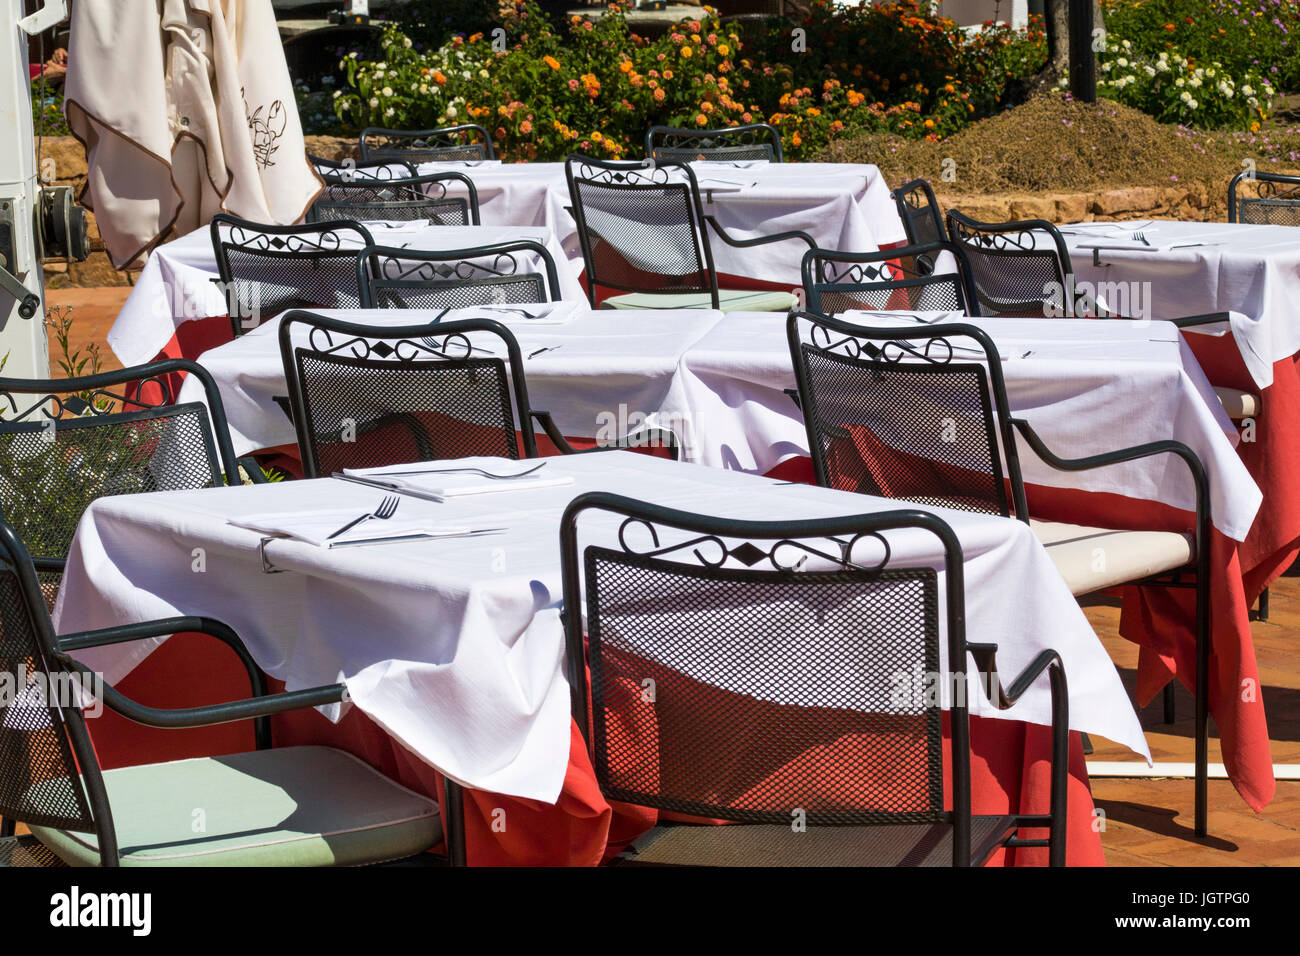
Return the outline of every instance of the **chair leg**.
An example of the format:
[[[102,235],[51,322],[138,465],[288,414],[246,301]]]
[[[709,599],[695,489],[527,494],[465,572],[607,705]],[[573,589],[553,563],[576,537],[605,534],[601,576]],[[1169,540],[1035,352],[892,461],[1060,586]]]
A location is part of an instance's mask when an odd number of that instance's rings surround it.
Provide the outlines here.
[[[1258,604],[1258,621],[1267,621],[1269,618],[1269,589],[1265,588],[1259,595]]]
[[[444,836],[449,866],[462,867],[467,866],[467,857],[465,841],[463,797],[463,790],[459,785],[444,777],[444,809],[443,818],[446,831]]]
[[[6,818],[0,819],[0,838],[8,838],[15,836],[15,824],[13,820]]]
[[[1210,602],[1208,561],[1202,560],[1196,583],[1196,638],[1195,751],[1196,761],[1194,831],[1196,836],[1203,837],[1208,834],[1208,719],[1210,631]]]
[[[1166,725],[1175,723],[1175,694],[1174,681],[1172,680],[1164,686],[1162,694],[1163,708],[1163,721]]]

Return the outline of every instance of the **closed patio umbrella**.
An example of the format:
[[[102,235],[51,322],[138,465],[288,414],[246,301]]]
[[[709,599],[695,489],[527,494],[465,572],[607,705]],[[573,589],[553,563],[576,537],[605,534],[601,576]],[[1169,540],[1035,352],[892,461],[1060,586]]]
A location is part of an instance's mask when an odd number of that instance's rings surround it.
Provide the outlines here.
[[[162,240],[203,226],[220,211],[261,222],[285,224],[300,220],[323,184],[306,158],[300,119],[270,0],[80,0],[73,7],[64,105],[70,129],[87,149],[88,178],[81,200],[94,211],[110,258],[118,269],[136,263]]]

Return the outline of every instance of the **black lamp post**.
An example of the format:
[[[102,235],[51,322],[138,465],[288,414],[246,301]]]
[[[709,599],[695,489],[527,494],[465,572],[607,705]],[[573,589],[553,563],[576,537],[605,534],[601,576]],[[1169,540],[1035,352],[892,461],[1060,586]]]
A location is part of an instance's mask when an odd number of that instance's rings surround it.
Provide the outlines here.
[[[1093,0],[1069,0],[1069,69],[1071,94],[1076,99],[1089,103],[1096,103],[1096,59],[1092,48],[1094,27]]]

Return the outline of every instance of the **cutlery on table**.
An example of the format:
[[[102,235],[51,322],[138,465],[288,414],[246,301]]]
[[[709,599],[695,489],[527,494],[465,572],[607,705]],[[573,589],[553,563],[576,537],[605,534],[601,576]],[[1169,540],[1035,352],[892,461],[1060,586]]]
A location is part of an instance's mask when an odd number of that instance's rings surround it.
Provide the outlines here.
[[[529,476],[544,467],[547,462],[542,462],[524,471],[510,474],[500,474],[469,466],[463,467],[443,468],[381,472],[373,473],[366,477],[400,477],[408,475],[471,473],[490,479],[507,480]]]
[[[1147,246],[1152,245],[1146,238],[1144,233],[1140,231],[1137,232],[1133,233],[1132,237],[1134,241],[1138,241]]]
[[[386,520],[392,517],[400,503],[400,496],[390,495],[383,498],[378,508],[373,512],[362,515],[330,534],[325,540],[333,540],[349,530],[367,520],[372,519]]]

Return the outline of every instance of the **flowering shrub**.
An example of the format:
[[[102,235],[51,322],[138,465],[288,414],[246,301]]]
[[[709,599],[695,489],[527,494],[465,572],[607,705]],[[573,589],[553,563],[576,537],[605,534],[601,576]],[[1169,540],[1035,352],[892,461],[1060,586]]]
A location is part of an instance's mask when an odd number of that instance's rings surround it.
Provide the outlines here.
[[[1279,91],[1300,92],[1300,5],[1294,0],[1103,0],[1104,21],[1110,41],[1128,40],[1136,53],[1157,56],[1160,52],[1179,53],[1202,66],[1217,60],[1234,77],[1242,78],[1250,70],[1265,76]]]
[[[1229,127],[1258,130],[1260,122],[1267,117],[1274,88],[1266,77],[1251,67],[1234,77],[1219,60],[1199,63],[1175,51],[1161,51],[1154,55],[1138,53],[1130,40],[1116,40],[1111,36],[1103,56],[1098,90],[1101,95],[1141,110],[1163,122],[1174,122],[1201,128]]]
[[[696,128],[770,122],[782,132],[786,154],[796,159],[822,148],[831,136],[846,131],[883,131],[939,138],[997,107],[1010,77],[1032,72],[1046,55],[1041,32],[992,28],[972,38],[947,19],[921,13],[915,0],[857,8],[837,8],[825,0],[815,0],[804,24],[806,51],[795,50],[789,25],[774,26],[751,48],[734,28],[713,16],[681,23],[662,37],[648,39],[630,32],[625,16],[613,5],[595,22],[573,17],[559,33],[532,3],[521,3],[505,16],[505,44],[482,34],[454,38],[437,49],[422,50],[395,27],[384,32],[382,61],[364,62],[352,54],[342,62],[350,89],[333,94],[338,117],[351,128],[375,125],[412,129],[475,121],[490,131],[499,154],[508,159],[559,159],[573,150],[614,159],[641,155],[646,128],[656,124]]]

